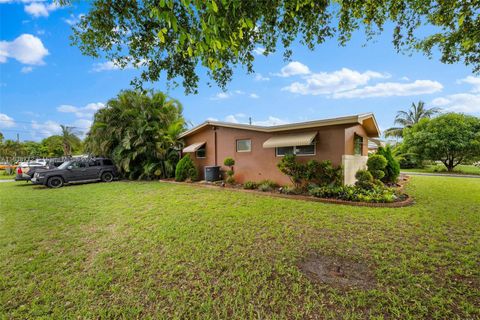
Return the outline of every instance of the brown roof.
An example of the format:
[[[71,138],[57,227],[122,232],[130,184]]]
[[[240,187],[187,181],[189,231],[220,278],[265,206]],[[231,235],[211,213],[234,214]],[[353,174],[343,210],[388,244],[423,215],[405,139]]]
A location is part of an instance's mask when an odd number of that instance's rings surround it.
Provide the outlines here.
[[[180,138],[188,136],[207,126],[214,126],[232,128],[264,132],[275,132],[292,130],[310,128],[343,124],[362,124],[370,137],[376,137],[380,136],[380,131],[373,113],[367,113],[365,114],[361,114],[341,117],[325,119],[281,125],[269,126],[262,126],[216,121],[206,121],[199,125],[181,134]]]

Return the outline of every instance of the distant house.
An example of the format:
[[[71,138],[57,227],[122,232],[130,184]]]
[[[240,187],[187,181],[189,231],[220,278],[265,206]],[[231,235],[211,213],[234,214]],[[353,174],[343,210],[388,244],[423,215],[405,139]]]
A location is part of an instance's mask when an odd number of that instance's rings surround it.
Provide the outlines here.
[[[181,136],[185,143],[184,154],[189,153],[199,170],[200,178],[204,179],[204,167],[217,165],[222,167],[224,158],[231,157],[235,159],[235,179],[239,182],[251,181],[272,180],[282,185],[290,184],[288,177],[281,173],[277,167],[279,160],[286,154],[295,153],[300,161],[307,161],[311,159],[321,160],[331,160],[334,165],[343,165],[345,185],[355,183],[355,174],[358,169],[365,168],[367,159],[369,138],[379,137],[380,132],[373,113],[357,115],[282,125],[270,126],[261,126],[213,121],[207,121],[185,132]]]

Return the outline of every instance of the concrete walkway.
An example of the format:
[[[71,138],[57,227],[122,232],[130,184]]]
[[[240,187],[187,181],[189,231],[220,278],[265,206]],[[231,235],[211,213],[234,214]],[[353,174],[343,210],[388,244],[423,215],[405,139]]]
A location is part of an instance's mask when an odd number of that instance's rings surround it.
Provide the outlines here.
[[[0,180],[0,183],[5,182],[15,182],[15,180],[11,179],[13,180]]]
[[[400,173],[405,175],[418,176],[437,176],[446,177],[465,178],[480,178],[480,175],[460,174],[448,174],[436,173],[432,173],[412,172],[403,172],[401,171]]]

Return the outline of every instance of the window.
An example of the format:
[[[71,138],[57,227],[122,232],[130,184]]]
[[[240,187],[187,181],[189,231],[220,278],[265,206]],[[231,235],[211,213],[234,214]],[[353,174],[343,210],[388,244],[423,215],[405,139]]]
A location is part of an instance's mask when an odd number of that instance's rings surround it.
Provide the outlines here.
[[[236,145],[237,152],[251,152],[251,140],[249,139],[244,139],[242,140],[238,140],[236,141],[237,147]]]
[[[283,156],[289,154],[294,154],[294,147],[277,147],[276,150],[276,155],[279,156]]]
[[[206,158],[206,151],[205,146],[203,146],[197,150],[195,154],[196,154],[196,158]]]
[[[109,159],[104,159],[103,161],[103,165],[108,166],[113,166],[113,162]]]
[[[310,144],[312,145],[300,146],[295,147],[295,154],[298,155],[315,155],[315,144]]]
[[[80,161],[76,161],[71,163],[72,167],[76,169],[79,168],[86,168],[86,162]]]
[[[363,153],[363,137],[356,134],[354,136],[354,155],[362,155]]]
[[[101,164],[101,160],[95,160],[91,159],[88,164],[89,164],[89,167],[95,167],[103,165]]]
[[[277,147],[276,150],[276,155],[279,156],[283,156],[287,154],[294,154],[300,156],[304,156],[315,155],[316,150],[315,143],[315,142],[310,145],[299,146],[283,147]]]

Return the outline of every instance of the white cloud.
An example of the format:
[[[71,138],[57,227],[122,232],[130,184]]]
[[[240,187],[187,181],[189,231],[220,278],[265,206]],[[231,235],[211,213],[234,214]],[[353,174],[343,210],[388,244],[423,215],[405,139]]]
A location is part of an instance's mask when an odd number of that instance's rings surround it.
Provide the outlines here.
[[[141,62],[135,63],[130,62],[128,63],[123,67],[118,63],[114,61],[105,61],[107,62],[97,63],[93,64],[92,72],[96,72],[109,71],[122,70],[131,69],[143,66],[146,63],[143,59]]]
[[[84,15],[85,14],[77,14],[79,15],[70,14],[69,18],[63,18],[63,21],[69,25],[72,26],[77,24],[81,19]]]
[[[406,76],[404,76],[400,78],[400,80],[407,81],[411,80]]]
[[[448,95],[447,96],[437,98],[432,101],[432,105],[437,107],[441,107],[445,111],[459,112],[472,113],[480,113],[480,94],[462,93]]]
[[[239,120],[233,115],[229,115],[225,117],[225,121],[227,122],[234,123],[239,123]]]
[[[264,51],[265,53],[265,48],[261,47],[257,47],[252,51],[257,55],[263,55]]]
[[[29,73],[33,71],[33,67],[29,66],[25,66],[21,68],[21,73],[25,73],[23,74]]]
[[[60,124],[54,121],[49,120],[42,123],[40,123],[36,121],[31,121],[32,136],[37,137],[37,136],[46,137],[53,135],[59,134],[61,131]]]
[[[49,54],[48,50],[44,46],[41,40],[33,35],[29,34],[22,34],[14,40],[10,42],[8,41],[0,41],[0,63],[3,63],[7,61],[7,58],[13,58],[20,62],[24,64],[33,65],[43,65],[44,63],[43,58]]]
[[[266,77],[261,74],[262,73],[259,73],[255,74],[254,80],[257,81],[268,81],[271,79],[268,77]]]
[[[267,120],[257,121],[252,121],[253,126],[254,125],[265,126],[272,126],[277,125],[288,124],[289,122],[289,121],[278,118],[277,117],[269,116]]]
[[[82,139],[84,138],[90,129],[90,128],[93,123],[93,121],[85,119],[79,119],[75,121],[74,122],[72,125],[74,129],[74,130],[80,137]]]
[[[39,2],[35,1],[28,4],[24,7],[25,12],[34,17],[48,17],[50,12],[55,10],[59,8],[58,4],[54,2],[47,4],[43,2]]]
[[[231,98],[234,96],[242,96],[247,94],[247,93],[241,90],[234,90],[230,92],[219,92],[209,99],[212,100],[223,100]],[[251,98],[258,98],[258,94],[257,96],[255,93],[248,93],[248,96]]]
[[[106,106],[102,103],[98,102],[99,103],[90,103],[85,106],[80,108],[75,106],[69,105],[60,105],[57,109],[57,111],[64,113],[71,113],[75,114],[76,117],[81,118],[89,118],[93,117],[94,113],[95,112],[100,109],[105,107]]]
[[[471,91],[475,93],[480,92],[480,77],[467,76],[466,78],[461,79],[456,82],[461,83],[466,83],[472,85],[473,87]]]
[[[296,75],[305,75],[310,73],[310,69],[305,65],[297,61],[292,61],[281,69],[280,73],[276,73],[275,75],[281,77],[288,77]]]
[[[332,72],[327,72],[313,73],[304,77],[304,81],[300,82],[298,81],[293,83],[286,87],[282,88],[282,90],[305,95],[331,95],[335,93],[354,89],[362,85],[367,84],[370,80],[378,78],[388,78],[389,74],[383,74],[378,72],[370,71],[360,72],[346,68],[341,68],[343,69]]]
[[[258,99],[259,97],[257,94],[253,93],[252,93],[248,96],[253,99]]]
[[[92,71],[97,72],[106,71],[117,70],[121,69],[119,68],[121,67],[112,61],[106,61],[108,62],[99,63],[95,63],[93,67]]]
[[[269,126],[286,124],[290,122],[276,117],[270,116],[265,120],[256,121],[252,121],[252,125],[265,126]],[[248,122],[246,118],[246,115],[242,114],[236,114],[234,115],[229,115],[225,117],[225,121],[228,122],[233,123],[248,124]]]
[[[222,100],[227,99],[231,97],[231,94],[226,92],[222,92],[218,93],[214,96],[209,99],[211,100]]]
[[[415,80],[414,82],[408,83],[389,82],[381,83],[371,86],[367,86],[349,91],[337,92],[333,94],[333,98],[361,98],[380,97],[403,96],[410,96],[435,93],[439,92],[443,89],[443,85],[437,81],[427,80]]]
[[[0,114],[0,128],[8,128],[16,126],[14,119],[5,114],[1,113]]]

